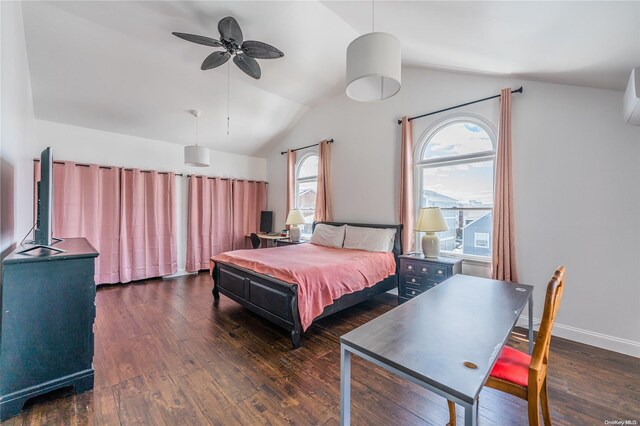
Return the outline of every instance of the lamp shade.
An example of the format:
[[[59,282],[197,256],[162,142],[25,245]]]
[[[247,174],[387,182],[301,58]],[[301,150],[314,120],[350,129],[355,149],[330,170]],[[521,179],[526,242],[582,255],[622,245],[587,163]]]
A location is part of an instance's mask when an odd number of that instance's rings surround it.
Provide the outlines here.
[[[379,32],[372,32],[361,36],[352,41],[347,50],[347,81],[346,94],[352,99],[365,102],[383,100],[396,94],[401,89],[401,45],[399,39],[391,34]]]
[[[305,219],[303,215],[301,210],[297,209],[292,209],[289,213],[286,221],[286,225],[296,225],[303,224],[305,223]]]
[[[429,232],[438,232],[445,231],[449,230],[448,226],[441,211],[439,207],[432,207],[430,208],[422,208],[420,211],[418,220],[416,224],[416,231]]]
[[[185,165],[200,167],[206,167],[210,165],[210,152],[208,148],[201,146],[195,145],[190,146],[185,146],[184,151],[185,161]]]

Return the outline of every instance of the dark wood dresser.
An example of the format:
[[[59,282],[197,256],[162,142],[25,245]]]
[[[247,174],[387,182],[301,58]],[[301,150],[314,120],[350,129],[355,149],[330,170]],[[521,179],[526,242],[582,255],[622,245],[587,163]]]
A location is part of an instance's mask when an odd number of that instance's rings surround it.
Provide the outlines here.
[[[76,392],[80,393],[93,388],[94,374],[93,366],[95,302],[94,258],[99,255],[85,238],[69,238],[54,246],[63,249],[65,253],[55,253],[44,250],[36,251],[26,254],[18,254],[16,250],[2,261],[0,355],[0,421],[18,414],[28,399],[63,387],[73,386]]]
[[[398,287],[398,299],[400,303],[404,302],[432,288],[436,285],[453,276],[453,275],[461,273],[462,259],[438,257],[439,258],[426,258],[421,254],[415,254],[399,255],[400,263],[400,273]]]

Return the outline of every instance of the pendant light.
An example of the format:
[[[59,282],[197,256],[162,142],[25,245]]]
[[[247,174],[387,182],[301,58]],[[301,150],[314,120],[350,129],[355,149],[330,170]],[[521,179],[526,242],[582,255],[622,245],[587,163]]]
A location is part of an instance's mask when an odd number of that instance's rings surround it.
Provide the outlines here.
[[[390,33],[375,32],[375,14],[374,5],[372,0],[372,32],[362,35],[351,42],[347,50],[347,82],[346,93],[348,97],[357,101],[366,102],[383,100],[396,94],[401,89],[401,45],[399,39]]]
[[[185,160],[185,165],[200,167],[206,167],[210,165],[210,152],[208,148],[198,145],[198,118],[200,115],[200,111],[196,109],[188,111],[195,117],[195,145],[185,146],[184,150]]]

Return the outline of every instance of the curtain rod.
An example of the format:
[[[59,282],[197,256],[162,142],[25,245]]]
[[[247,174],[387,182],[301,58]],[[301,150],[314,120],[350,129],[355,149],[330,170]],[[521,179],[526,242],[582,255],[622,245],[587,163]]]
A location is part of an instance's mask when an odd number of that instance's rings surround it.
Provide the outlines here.
[[[320,144],[318,143],[314,144],[294,149],[291,149],[292,153],[293,152],[316,146],[317,146]],[[334,143],[334,139],[328,139],[327,142],[330,143]],[[281,152],[281,156],[285,154],[289,151],[285,151]]]
[[[478,103],[497,98],[501,96],[500,94],[492,96],[472,101],[454,106],[439,110],[424,114],[408,118],[408,121],[413,121],[413,120],[436,114],[444,112],[451,110]],[[511,93],[523,93],[523,88],[522,86],[519,88],[511,91]],[[402,120],[398,120],[398,124],[402,124]]]
[[[205,176],[199,175],[195,175],[179,173],[175,173],[175,176],[185,177],[189,177],[193,176],[198,177],[205,177],[209,179],[215,179],[218,177]],[[223,180],[231,180],[243,182],[245,181],[250,182],[264,182],[266,185],[269,182],[263,181],[242,179],[228,178],[217,178]],[[74,163],[78,167],[91,167],[91,164]],[[99,169],[103,169],[110,170],[115,167],[109,166],[99,166]],[[53,164],[65,164],[65,161],[55,161],[54,159]],[[140,170],[141,173],[151,173],[153,170]],[[171,172],[157,172],[158,174],[163,175],[169,174]],[[123,170],[128,171],[132,171],[132,168],[122,168]],[[34,159],[33,162],[40,162],[40,159]]]

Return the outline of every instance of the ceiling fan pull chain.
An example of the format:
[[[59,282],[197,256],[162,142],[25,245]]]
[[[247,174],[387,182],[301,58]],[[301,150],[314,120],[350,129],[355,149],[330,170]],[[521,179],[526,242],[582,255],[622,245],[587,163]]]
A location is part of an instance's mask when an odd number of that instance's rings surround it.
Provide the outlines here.
[[[375,32],[375,0],[372,0],[372,32]]]
[[[230,123],[230,76],[230,65],[229,67],[230,62],[227,62],[227,135],[229,135]]]

